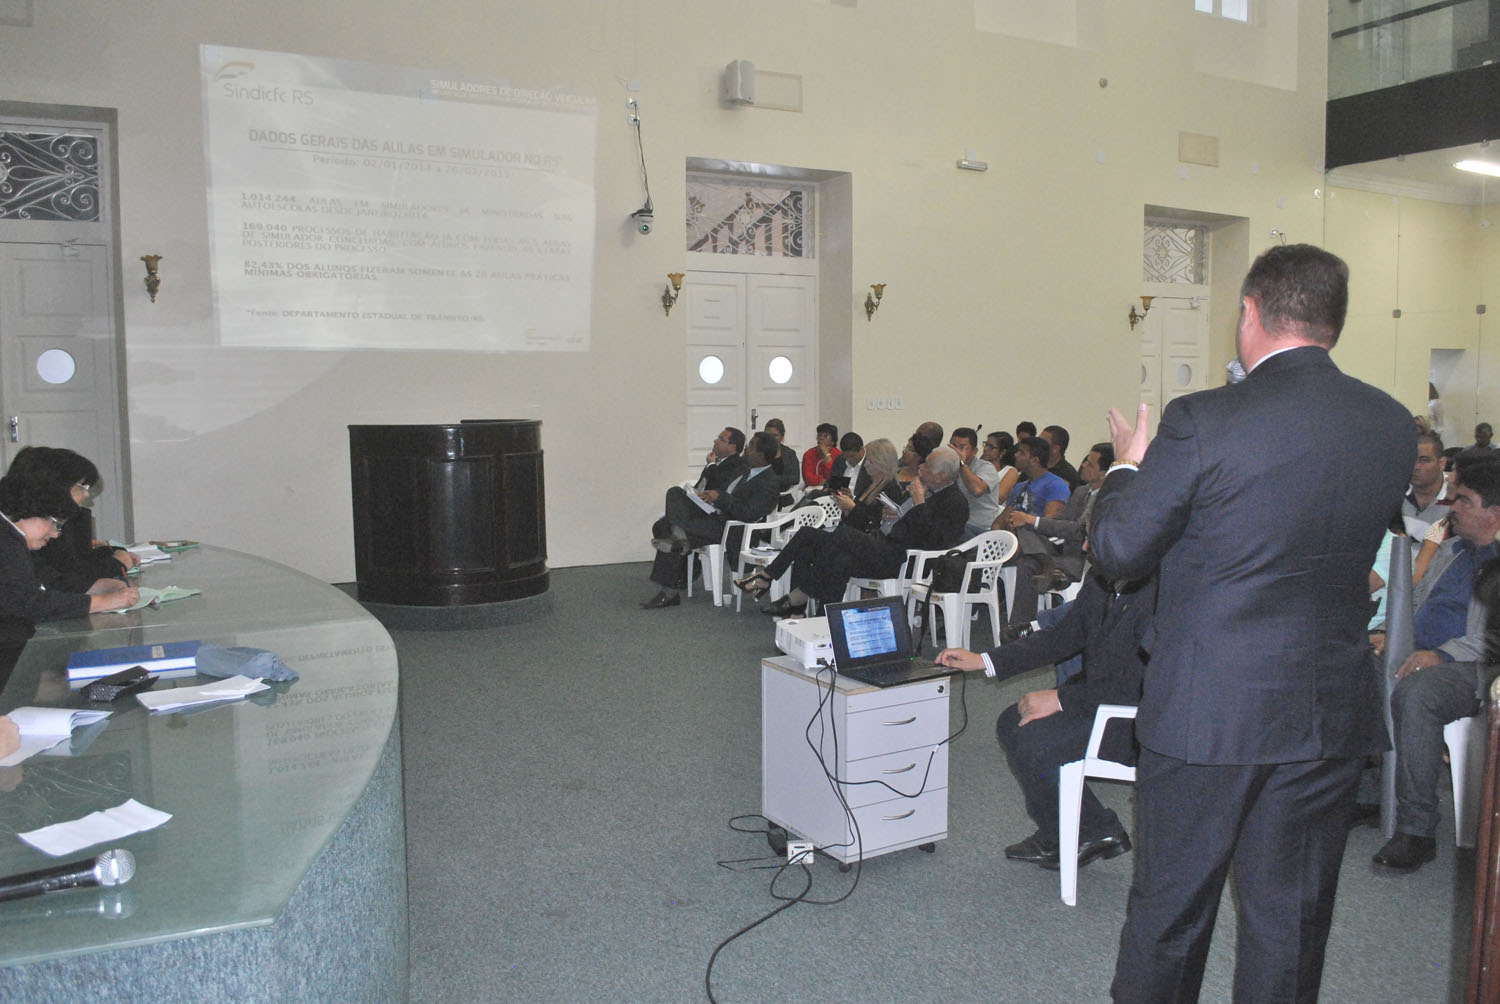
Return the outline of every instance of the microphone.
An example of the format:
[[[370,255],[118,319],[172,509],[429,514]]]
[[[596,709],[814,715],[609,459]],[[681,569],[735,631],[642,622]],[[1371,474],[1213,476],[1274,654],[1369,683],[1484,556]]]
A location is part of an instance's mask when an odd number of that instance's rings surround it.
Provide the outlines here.
[[[74,862],[52,868],[0,878],[0,902],[40,895],[46,892],[72,888],[94,886],[116,886],[129,882],[135,873],[135,860],[131,851],[120,849],[104,851],[94,859]]]

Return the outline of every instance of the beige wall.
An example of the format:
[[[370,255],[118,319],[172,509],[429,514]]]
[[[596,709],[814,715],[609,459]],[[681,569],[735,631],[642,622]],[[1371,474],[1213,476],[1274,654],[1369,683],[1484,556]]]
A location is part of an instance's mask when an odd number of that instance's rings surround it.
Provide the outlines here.
[[[1134,402],[1137,348],[1123,315],[1139,291],[1142,212],[1146,203],[1244,217],[1251,255],[1265,246],[1274,227],[1294,241],[1320,241],[1325,9],[1303,2],[1293,33],[1296,89],[1225,79],[1193,69],[1214,62],[1186,2],[1079,3],[1089,50],[976,31],[973,4],[959,0],[860,0],[855,7],[794,0],[557,0],[549,4],[444,0],[379,7],[351,0],[229,2],[40,0],[32,28],[0,27],[0,98],[118,108],[124,274],[132,464],[137,536],[184,535],[256,552],[335,581],[353,578],[346,424],[453,421],[466,416],[541,417],[548,464],[550,550],[554,566],[641,559],[663,487],[683,477],[682,312],[664,319],[657,301],[665,273],[682,267],[681,241],[670,221],[682,204],[684,158],[698,156],[850,172],[849,298],[856,305],[870,282],[890,284],[873,324],[852,309],[852,360],[822,369],[844,383],[857,432],[902,438],[922,419],[1010,428],[1020,418],[1069,426],[1080,445],[1102,436],[1104,408]],[[206,42],[428,68],[534,86],[563,85],[599,96],[598,225],[592,350],[586,354],[303,353],[219,348],[215,343],[207,248],[197,44]],[[718,72],[732,58],[803,77],[804,112],[722,108],[716,98]],[[647,240],[628,234],[623,218],[642,202],[623,81],[640,80],[639,100],[660,226]],[[1220,136],[1219,168],[1178,165],[1178,131]],[[163,292],[154,306],[139,292],[139,255],[162,253]],[[865,412],[871,394],[901,394],[904,412]],[[954,169],[966,146],[992,165],[984,175]]]
[[[1500,336],[1496,324],[1497,295],[1500,291],[1500,244],[1493,224],[1500,221],[1493,206],[1469,206],[1341,188],[1329,189],[1325,245],[1345,258],[1351,269],[1350,317],[1335,357],[1343,369],[1391,391],[1415,414],[1425,414],[1433,350],[1441,350],[1437,382],[1447,414],[1447,446],[1469,444],[1476,421],[1500,422]],[[1475,310],[1479,304],[1487,305],[1484,315]]]

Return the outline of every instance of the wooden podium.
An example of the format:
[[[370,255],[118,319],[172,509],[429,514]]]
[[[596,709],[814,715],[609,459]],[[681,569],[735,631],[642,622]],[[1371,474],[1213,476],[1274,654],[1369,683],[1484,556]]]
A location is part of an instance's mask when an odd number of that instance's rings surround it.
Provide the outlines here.
[[[451,425],[349,425],[356,576],[360,601],[415,606],[452,606],[498,602],[543,594],[548,589],[543,466],[539,420],[467,420]]]

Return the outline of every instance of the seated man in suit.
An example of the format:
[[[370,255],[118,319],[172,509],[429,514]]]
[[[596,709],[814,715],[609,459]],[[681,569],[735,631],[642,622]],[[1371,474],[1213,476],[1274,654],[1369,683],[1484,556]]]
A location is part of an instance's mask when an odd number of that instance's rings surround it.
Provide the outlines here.
[[[940,664],[967,671],[981,670],[998,681],[1082,653],[1084,670],[1055,689],[1030,692],[998,718],[997,734],[1024,795],[1027,811],[1038,828],[1031,836],[1004,849],[1007,858],[1058,869],[1058,776],[1061,765],[1083,758],[1099,704],[1139,704],[1144,666],[1141,639],[1154,611],[1156,592],[1155,578],[1135,583],[1110,583],[1090,573],[1067,615],[1056,623],[1021,640],[980,654],[960,649],[944,649],[935,660]],[[1130,850],[1131,843],[1122,822],[1085,787],[1081,806],[1078,863],[1080,867],[1098,858],[1111,858]],[[1132,729],[1128,721],[1110,723],[1099,753],[1104,758],[1130,764],[1136,760]]]
[[[969,504],[957,485],[958,457],[950,448],[933,448],[918,470],[918,478],[909,484],[912,507],[883,535],[878,528],[866,533],[841,522],[830,534],[817,531],[796,533],[768,568],[736,583],[757,597],[764,594],[776,578],[792,568],[792,589],[787,596],[761,610],[782,617],[804,608],[809,597],[828,603],[841,599],[850,577],[888,578],[897,574],[908,549],[933,550],[948,549],[961,541]]]
[[[691,496],[683,489],[675,486],[667,491],[664,515],[653,524],[653,545],[658,551],[650,578],[661,588],[656,595],[641,605],[643,609],[658,609],[680,605],[680,590],[686,586],[686,554],[692,548],[721,541],[726,521],[758,522],[774,509],[780,489],[770,465],[770,455],[779,447],[774,436],[762,430],[752,437],[744,452],[748,470],[725,490],[706,489]]]
[[[1496,651],[1486,649],[1488,609],[1500,570],[1495,558],[1500,551],[1500,461],[1480,460],[1461,465],[1451,510],[1455,533],[1441,545],[1421,583],[1415,588],[1413,627],[1416,649],[1397,670],[1391,706],[1396,754],[1396,834],[1373,857],[1375,863],[1397,871],[1412,871],[1435,857],[1438,783],[1443,770],[1443,727],[1450,721],[1475,714],[1499,668]]]
[[[712,445],[706,459],[706,464],[695,484],[695,489],[723,492],[749,469],[744,457],[745,435],[740,429],[726,426]]]
[[[830,476],[825,486],[830,492],[844,490],[857,497],[863,489],[868,487],[869,475],[864,471],[865,445],[863,438],[858,434],[851,431],[843,435],[839,442],[839,455],[834,461]]]

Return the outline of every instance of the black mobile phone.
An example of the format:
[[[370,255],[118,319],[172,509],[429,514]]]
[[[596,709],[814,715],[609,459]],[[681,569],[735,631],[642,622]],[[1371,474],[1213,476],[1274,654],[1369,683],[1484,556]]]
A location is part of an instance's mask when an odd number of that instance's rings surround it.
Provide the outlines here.
[[[143,666],[135,666],[92,682],[83,688],[83,694],[88,701],[104,703],[153,687],[156,679]]]

